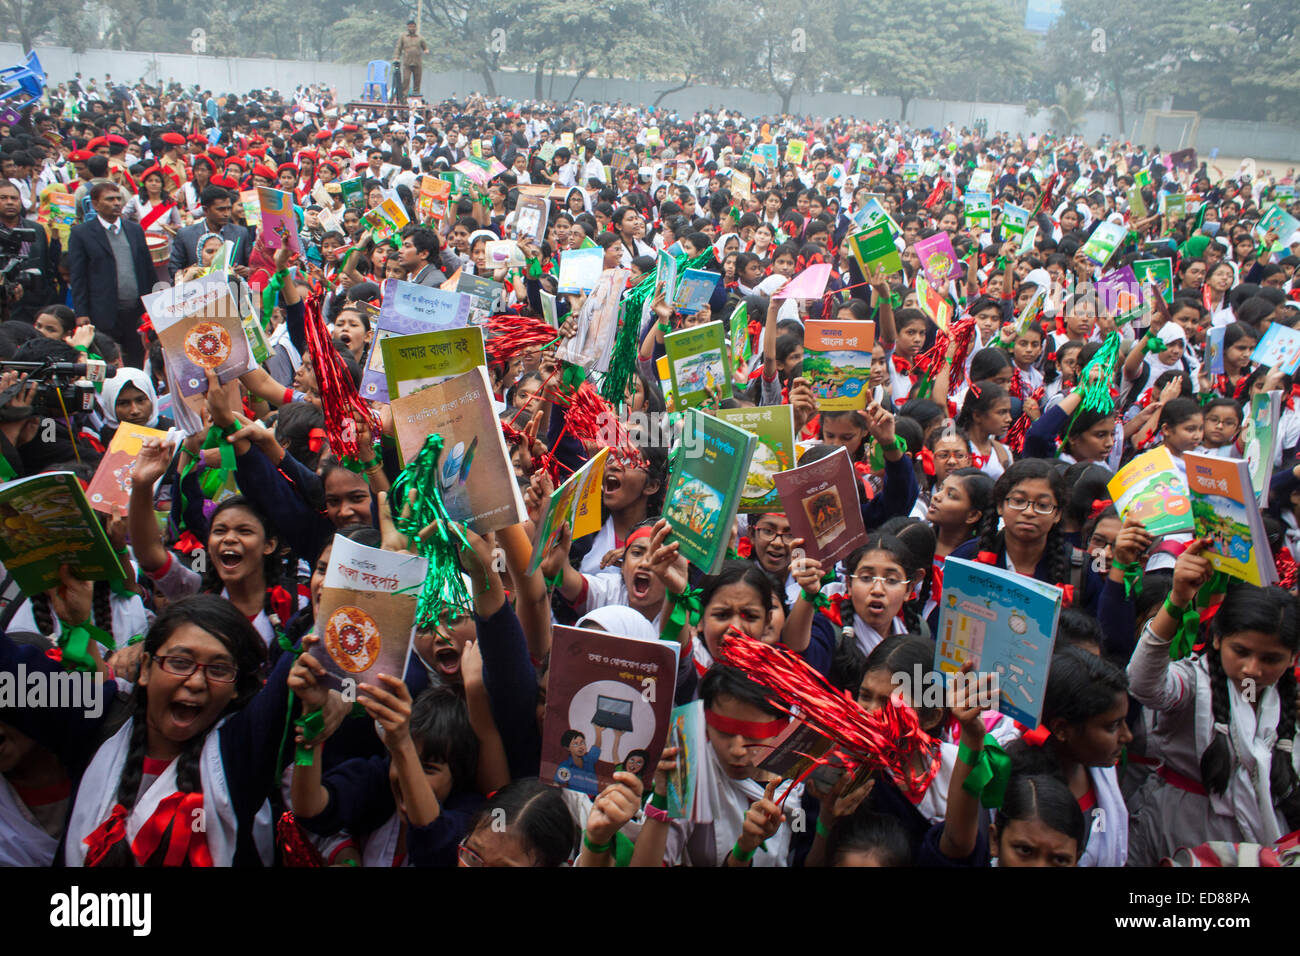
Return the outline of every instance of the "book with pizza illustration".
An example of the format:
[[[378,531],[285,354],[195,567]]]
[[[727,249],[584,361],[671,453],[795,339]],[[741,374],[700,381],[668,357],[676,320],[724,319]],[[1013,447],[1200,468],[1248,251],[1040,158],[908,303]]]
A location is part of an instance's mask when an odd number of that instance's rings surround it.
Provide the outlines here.
[[[679,649],[678,643],[628,637],[598,630],[558,626],[553,631],[539,778],[552,785],[595,796],[611,782],[615,771],[633,772],[650,787],[669,728]]]
[[[192,397],[205,395],[208,387],[206,371],[213,370],[221,383],[225,384],[256,367],[245,335],[240,311],[224,275],[213,275],[178,285],[141,298],[173,372],[180,397],[196,409]]]
[[[404,465],[420,452],[429,434],[438,433],[445,445],[437,468],[443,500],[452,519],[468,525],[480,535],[522,522],[527,514],[492,399],[492,390],[486,369],[480,365],[461,375],[392,401],[391,406],[399,452]]]
[[[341,535],[335,535],[316,619],[316,632],[320,639],[309,651],[323,663],[331,686],[342,691],[351,690],[353,699],[360,683],[376,684],[377,674],[404,675],[413,631],[418,596],[428,569],[426,558],[364,546]]]
[[[124,515],[128,509],[132,478],[131,473],[133,463],[140,453],[143,442],[147,439],[164,440],[167,436],[167,432],[135,425],[128,422],[121,422],[86,491],[86,495],[92,507],[99,512],[110,514],[114,505],[120,506]]]
[[[856,474],[846,448],[840,448],[823,458],[779,473],[773,476],[781,504],[790,522],[792,535],[804,539],[803,548],[810,557],[829,567],[865,542],[867,535],[858,498]]]

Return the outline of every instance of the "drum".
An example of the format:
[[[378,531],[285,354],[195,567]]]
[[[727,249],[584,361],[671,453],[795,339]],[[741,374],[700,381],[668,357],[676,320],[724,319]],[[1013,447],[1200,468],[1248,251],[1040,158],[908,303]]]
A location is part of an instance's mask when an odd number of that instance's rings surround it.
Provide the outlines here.
[[[156,265],[167,263],[170,255],[170,237],[165,235],[157,236],[150,234],[146,234],[146,241],[152,260]]]

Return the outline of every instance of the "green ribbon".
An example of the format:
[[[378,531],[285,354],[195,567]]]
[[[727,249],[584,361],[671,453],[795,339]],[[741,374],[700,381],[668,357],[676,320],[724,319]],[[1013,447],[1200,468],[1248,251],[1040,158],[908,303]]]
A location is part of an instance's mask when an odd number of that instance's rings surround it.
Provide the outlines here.
[[[985,808],[994,809],[1001,808],[1012,770],[1011,759],[991,734],[986,734],[982,749],[976,754],[964,744],[959,745],[958,760],[969,765],[971,769],[963,783],[963,790],[978,798]]]
[[[261,308],[259,318],[264,330],[269,333],[271,328],[272,314],[275,305],[288,278],[288,270],[283,270],[274,274],[262,292]]]
[[[1142,593],[1143,581],[1142,563],[1136,561],[1129,563],[1114,561],[1112,566],[1122,571],[1126,600],[1131,600]]]
[[[312,766],[315,761],[315,752],[309,745],[324,732],[324,718],[322,710],[318,708],[312,712],[304,714],[294,722],[296,727],[302,732],[303,742],[296,747],[295,756],[295,766]]]
[[[1148,331],[1144,340],[1144,350],[1150,354],[1157,354],[1166,351],[1167,347],[1165,343],[1160,338],[1158,334],[1153,332]]]
[[[1179,660],[1190,655],[1199,636],[1201,627],[1200,610],[1209,606],[1214,595],[1226,592],[1230,576],[1223,572],[1216,571],[1198,591],[1196,596],[1181,613],[1181,617],[1175,613],[1177,609],[1167,597],[1164,608],[1179,620],[1178,627],[1171,641],[1169,651],[1171,660]]]
[[[525,274],[528,278],[535,279],[540,279],[543,273],[543,270],[539,259],[535,257],[526,259],[526,269]]]
[[[545,579],[546,587],[551,591],[557,590],[562,585],[564,576],[563,569],[560,569],[553,577]]]
[[[688,588],[680,595],[669,591],[665,593],[673,608],[662,626],[660,638],[664,640],[679,640],[682,630],[697,623],[702,613],[701,598],[702,590]]]
[[[91,638],[110,650],[116,647],[111,635],[97,627],[92,620],[88,620],[79,625],[72,625],[61,620],[61,631],[57,644],[62,653],[62,662],[65,670],[93,672],[98,669],[98,663],[88,650]]]
[[[585,371],[581,366],[569,364],[565,364],[561,373],[560,381],[566,392],[572,393],[576,391],[586,379],[586,375]]]
[[[801,595],[806,602],[812,605],[816,608],[829,609],[831,601],[823,592],[811,593],[806,590],[801,588]]]
[[[215,448],[219,451],[221,464],[217,469],[210,469],[200,477],[200,487],[205,497],[211,499],[218,493],[236,467],[234,448],[232,444],[224,440],[226,436],[233,434],[240,429],[237,423],[232,423],[221,428],[210,426],[201,449]],[[180,483],[181,509],[183,514],[187,506],[186,499],[183,488],[185,478],[193,471],[202,456],[201,454],[190,459],[180,472]]]

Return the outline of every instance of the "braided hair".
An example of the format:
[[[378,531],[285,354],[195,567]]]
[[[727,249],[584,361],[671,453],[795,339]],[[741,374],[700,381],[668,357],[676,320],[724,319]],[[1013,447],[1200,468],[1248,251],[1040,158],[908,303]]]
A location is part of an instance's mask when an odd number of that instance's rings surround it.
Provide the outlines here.
[[[266,655],[263,639],[237,608],[227,600],[207,593],[187,597],[168,605],[158,616],[145,636],[143,649],[147,657],[142,667],[151,667],[158,652],[179,627],[189,625],[200,629],[218,640],[233,658],[238,671],[235,683],[235,695],[219,717],[241,709],[262,686],[261,673]],[[134,720],[127,752],[115,798],[128,812],[134,807],[143,781],[148,739],[148,686],[138,683],[129,704],[130,715]],[[177,789],[183,793],[202,793],[200,758],[209,731],[216,725],[216,721],[184,742],[177,760]],[[135,865],[129,841],[123,839],[113,846],[98,864],[103,867]],[[153,864],[165,858],[167,846],[162,844],[148,863]]]
[[[113,634],[113,620],[111,598],[111,590],[108,582],[101,580],[94,583],[92,595],[92,619],[96,627],[111,635]],[[51,637],[55,631],[55,617],[49,596],[44,591],[31,596],[29,600],[34,620],[40,633]]]
[[[1026,481],[1042,480],[1047,482],[1059,508],[1067,499],[1066,485],[1061,473],[1046,459],[1026,458],[1013,463],[997,480],[993,489],[992,507],[986,513],[982,522],[978,551],[1002,555],[1005,548],[1005,532],[998,530],[999,510],[1015,487]],[[1060,514],[1045,538],[1043,556],[1048,560],[1051,583],[1064,584],[1070,580],[1070,566]]]
[[[1274,635],[1291,655],[1300,649],[1300,616],[1295,597],[1278,587],[1259,587],[1243,582],[1233,581],[1214,620],[1214,640],[1207,645],[1204,654],[1210,677],[1212,717],[1216,725],[1231,726],[1229,678],[1223,666],[1219,644],[1233,635],[1251,631]],[[1276,684],[1280,704],[1277,731],[1270,772],[1270,789],[1275,806],[1284,817],[1290,829],[1300,828],[1300,784],[1292,760],[1292,746],[1296,732],[1297,711],[1296,706],[1297,683],[1294,668],[1288,664]],[[1233,773],[1234,761],[1227,733],[1215,731],[1200,760],[1201,781],[1207,790],[1221,794],[1227,790]]]

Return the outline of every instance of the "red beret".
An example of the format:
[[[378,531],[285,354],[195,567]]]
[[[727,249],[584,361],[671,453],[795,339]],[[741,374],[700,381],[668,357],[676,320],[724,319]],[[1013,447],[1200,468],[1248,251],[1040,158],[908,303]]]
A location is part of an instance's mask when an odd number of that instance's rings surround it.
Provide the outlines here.
[[[331,160],[326,160],[321,162],[320,167],[322,170],[326,168],[332,169],[336,177],[341,175],[339,166]]]
[[[81,149],[70,152],[68,158],[74,162],[84,162],[88,160],[95,154],[90,149]]]
[[[213,176],[210,180],[210,184],[223,188],[235,190],[239,189],[239,183],[235,180],[229,177],[223,176]]]
[[[111,145],[119,145],[124,146],[129,145],[129,141],[125,138],[119,135],[113,134],[106,135],[106,141]]]
[[[247,161],[238,156],[231,156],[226,159],[226,166],[236,165],[243,169],[247,169]]]
[[[318,141],[324,141],[330,139],[333,134],[328,130],[322,129],[316,133],[315,138]]]
[[[306,159],[310,160],[314,162],[318,159],[318,155],[316,151],[312,149],[305,149],[300,151],[298,155],[299,160]]]
[[[276,171],[261,163],[254,164],[252,172],[254,176],[258,176],[271,181],[275,180],[277,176]]]
[[[352,133],[358,131],[358,126],[354,124],[345,124],[341,127],[344,133]]]
[[[190,158],[191,169],[201,163],[207,166],[210,173],[215,171],[215,164],[212,158],[204,153],[199,153]]]
[[[188,140],[190,143],[203,144],[207,143],[207,138],[197,133],[189,135]]]
[[[219,145],[213,144],[208,148],[207,152],[213,157],[219,159],[225,159],[227,154],[225,149]]]
[[[297,165],[291,162],[286,162],[279,165],[276,170],[276,175],[286,170],[291,170],[296,174],[300,173]]]
[[[339,158],[351,161],[351,154],[349,150],[339,148],[331,151],[329,155],[335,158]]]
[[[161,138],[164,143],[171,145],[180,146],[185,144],[186,140],[181,134],[173,132],[168,132],[163,134]]]
[[[106,137],[100,136],[92,139],[87,143],[86,148],[93,151],[95,149],[99,147],[108,145],[108,141]]]

